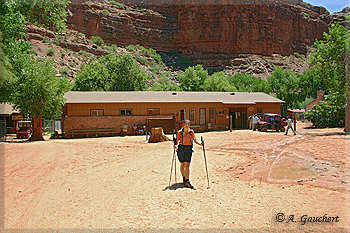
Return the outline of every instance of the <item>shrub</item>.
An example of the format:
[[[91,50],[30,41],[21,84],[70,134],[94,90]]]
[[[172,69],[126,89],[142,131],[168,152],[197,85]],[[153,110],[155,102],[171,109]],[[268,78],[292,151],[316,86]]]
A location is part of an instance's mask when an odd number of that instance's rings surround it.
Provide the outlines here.
[[[125,5],[123,3],[117,2],[113,0],[109,2],[118,8],[124,9],[125,7]]]
[[[334,92],[336,93],[331,93],[327,96],[325,101],[321,102],[321,104],[315,106],[309,111],[305,114],[305,118],[311,121],[315,127],[319,128],[332,127],[343,127],[345,123],[344,118],[345,120],[346,97],[338,92]]]
[[[104,44],[104,42],[102,38],[98,36],[92,36],[91,39],[92,42],[97,45],[100,46]]]
[[[78,36],[84,38],[85,38],[85,34],[81,33],[79,33]]]
[[[171,50],[169,53],[169,55],[174,56],[174,57],[180,55],[180,51],[178,50]]]
[[[65,67],[61,69],[60,68],[59,72],[61,75],[66,76],[68,75],[69,71],[67,67]]]
[[[53,55],[55,51],[53,48],[49,48],[46,53],[47,56],[53,56]]]
[[[105,9],[102,10],[105,15],[109,15],[110,14],[109,10]]]

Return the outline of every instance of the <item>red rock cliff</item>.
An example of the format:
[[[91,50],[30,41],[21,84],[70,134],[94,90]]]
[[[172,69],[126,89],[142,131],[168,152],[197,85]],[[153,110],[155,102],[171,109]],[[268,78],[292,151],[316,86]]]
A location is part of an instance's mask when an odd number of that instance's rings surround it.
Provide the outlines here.
[[[202,58],[206,60],[209,53],[212,60],[218,58],[222,60],[228,59],[236,54],[247,53],[266,55],[276,54],[289,55],[295,52],[305,54],[309,46],[326,31],[333,19],[327,10],[321,7],[315,7],[300,0],[183,0],[122,0],[127,5],[151,9],[153,13],[141,13],[135,10],[113,8],[111,4],[89,4],[84,0],[73,0],[70,7],[71,15],[68,20],[69,27],[90,35],[97,35],[101,37],[107,42],[119,45],[138,44],[158,50],[165,51],[176,49],[198,61]],[[104,8],[110,10],[109,14],[102,13]]]

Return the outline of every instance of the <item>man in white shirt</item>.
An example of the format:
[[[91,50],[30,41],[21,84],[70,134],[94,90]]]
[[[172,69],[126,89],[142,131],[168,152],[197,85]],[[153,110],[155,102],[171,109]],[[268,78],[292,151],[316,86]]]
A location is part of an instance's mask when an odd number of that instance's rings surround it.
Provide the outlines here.
[[[254,126],[253,131],[256,131],[257,126],[260,120],[260,118],[255,114],[253,118],[253,124]]]
[[[295,136],[296,134],[295,130],[294,130],[292,125],[293,121],[288,115],[287,117],[287,121],[288,125],[285,135],[289,134],[288,133],[288,131],[290,128],[293,132]]]

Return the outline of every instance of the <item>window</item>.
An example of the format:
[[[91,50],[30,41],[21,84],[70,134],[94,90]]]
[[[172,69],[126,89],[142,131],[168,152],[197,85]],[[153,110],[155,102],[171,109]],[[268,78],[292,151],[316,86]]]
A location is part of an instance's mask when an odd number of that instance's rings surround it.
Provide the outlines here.
[[[260,107],[261,108],[257,108],[257,114],[261,116],[262,116],[262,108]]]
[[[104,114],[104,110],[98,109],[93,109],[95,110],[90,110],[90,115],[93,116],[103,116]]]
[[[159,108],[153,109],[149,108],[151,109],[147,109],[147,114],[150,115],[159,115],[160,113],[160,109]]]
[[[211,120],[215,120],[215,115],[216,109],[214,108],[209,108],[209,119]]]
[[[200,125],[205,125],[206,123],[206,109],[205,108],[201,108],[200,111]]]
[[[190,108],[189,111],[189,119],[193,125],[194,123],[195,125],[196,109],[194,108]]]
[[[128,115],[132,115],[132,110],[130,109],[121,109],[120,111],[120,115],[125,115],[123,116]]]
[[[180,121],[186,120],[185,119],[185,109],[181,109],[180,112]]]

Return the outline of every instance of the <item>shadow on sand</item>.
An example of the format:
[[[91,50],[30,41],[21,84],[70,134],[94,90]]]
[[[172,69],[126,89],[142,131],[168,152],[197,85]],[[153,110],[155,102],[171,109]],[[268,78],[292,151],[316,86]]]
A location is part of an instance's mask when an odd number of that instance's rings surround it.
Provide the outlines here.
[[[163,191],[170,190],[176,190],[180,188],[186,188],[183,183],[175,183],[170,186],[168,186],[164,189],[163,190]]]

